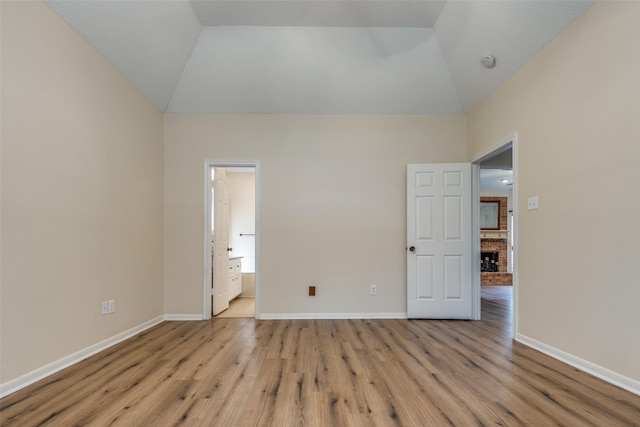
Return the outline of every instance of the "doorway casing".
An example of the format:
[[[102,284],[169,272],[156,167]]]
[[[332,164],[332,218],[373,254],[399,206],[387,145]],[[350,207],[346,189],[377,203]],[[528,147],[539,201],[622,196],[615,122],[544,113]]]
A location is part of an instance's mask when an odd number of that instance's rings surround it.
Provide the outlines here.
[[[204,182],[204,201],[203,205],[204,212],[203,235],[203,263],[202,320],[209,320],[211,317],[211,291],[212,287],[211,268],[211,223],[212,219],[211,206],[212,201],[211,197],[212,191],[211,168],[217,167],[232,168],[253,168],[255,172],[255,318],[260,318],[260,267],[261,263],[260,242],[260,163],[256,160],[241,161],[235,160],[205,160],[203,172]]]
[[[513,235],[513,276],[512,293],[513,297],[512,306],[512,339],[516,338],[518,331],[518,237],[518,161],[518,134],[516,132],[491,147],[490,147],[471,158],[470,162],[477,167],[473,167],[473,182],[474,206],[479,207],[480,201],[479,175],[480,163],[506,151],[512,149],[513,191],[513,227],[512,231]],[[473,255],[474,259],[480,259],[480,231],[478,214],[479,208],[474,213],[473,240]],[[480,313],[480,266],[478,265],[473,274],[474,304],[477,304],[474,308],[474,313]]]

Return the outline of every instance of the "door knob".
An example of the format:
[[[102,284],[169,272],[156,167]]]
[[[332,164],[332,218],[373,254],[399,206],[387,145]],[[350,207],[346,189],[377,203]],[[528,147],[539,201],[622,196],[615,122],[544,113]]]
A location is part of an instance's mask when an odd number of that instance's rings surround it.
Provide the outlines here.
[[[233,250],[231,247],[228,247],[227,250],[229,252]]]
[[[414,246],[410,246],[409,249],[410,252],[415,252],[415,248]]]

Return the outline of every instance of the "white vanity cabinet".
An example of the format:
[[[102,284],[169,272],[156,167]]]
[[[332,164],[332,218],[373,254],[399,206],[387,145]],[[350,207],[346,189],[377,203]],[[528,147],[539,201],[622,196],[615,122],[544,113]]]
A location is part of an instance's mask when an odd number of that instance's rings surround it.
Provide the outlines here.
[[[233,299],[240,295],[242,291],[242,284],[241,261],[241,257],[235,257],[229,259],[229,267],[228,265],[229,273],[229,300]]]

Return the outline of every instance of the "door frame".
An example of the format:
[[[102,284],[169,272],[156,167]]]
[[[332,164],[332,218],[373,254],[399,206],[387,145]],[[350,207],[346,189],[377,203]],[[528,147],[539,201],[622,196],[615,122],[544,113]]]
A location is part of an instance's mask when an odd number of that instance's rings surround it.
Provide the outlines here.
[[[479,193],[479,164],[483,161],[495,156],[511,148],[512,152],[513,188],[512,202],[513,214],[513,261],[512,267],[513,271],[512,298],[512,340],[518,335],[518,219],[519,215],[518,190],[518,135],[515,131],[513,134],[469,159],[473,166],[473,201],[475,209],[473,215],[473,232],[474,236],[473,241],[473,258],[480,260],[480,238],[479,215],[480,196]],[[480,267],[478,262],[473,273],[474,282],[473,284],[474,292],[474,311],[480,318],[480,291],[481,287],[480,282]]]
[[[211,178],[211,168],[216,167],[232,168],[245,167],[249,167],[254,168],[255,172],[255,311],[254,318],[260,319],[260,267],[261,263],[260,240],[260,164],[259,160],[205,160],[203,170],[204,187],[203,204],[204,213],[203,234],[203,262],[202,319],[207,320],[211,319],[211,290],[212,286],[211,271],[211,223],[212,219],[211,214],[211,194],[213,185]]]

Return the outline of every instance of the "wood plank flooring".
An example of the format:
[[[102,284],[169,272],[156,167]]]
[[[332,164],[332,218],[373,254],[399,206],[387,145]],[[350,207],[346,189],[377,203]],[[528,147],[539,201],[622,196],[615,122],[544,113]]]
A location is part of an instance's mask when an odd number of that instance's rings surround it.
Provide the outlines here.
[[[510,340],[510,287],[489,287],[483,288],[482,321],[365,320],[296,320],[266,321],[226,318],[197,322],[166,322],[9,396],[0,401],[0,426],[424,426],[519,425],[542,426],[640,426],[640,396],[634,395]]]

